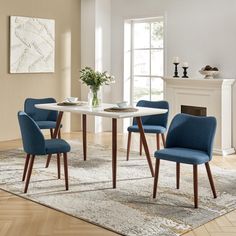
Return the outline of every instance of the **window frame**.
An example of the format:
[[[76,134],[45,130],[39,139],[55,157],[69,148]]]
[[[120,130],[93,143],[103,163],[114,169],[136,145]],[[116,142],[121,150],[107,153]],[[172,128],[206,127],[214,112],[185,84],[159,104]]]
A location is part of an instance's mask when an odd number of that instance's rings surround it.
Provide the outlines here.
[[[153,99],[152,98],[152,78],[162,78],[165,72],[165,17],[161,16],[161,17],[139,19],[136,19],[130,20],[131,33],[130,38],[130,78],[131,82],[130,91],[130,101],[133,105],[137,102],[135,101],[134,100],[134,78],[137,77],[144,78],[148,78],[149,80],[149,100]],[[134,27],[135,23],[149,23],[150,28],[149,31],[149,47],[147,48],[134,48]],[[134,55],[135,51],[140,51],[138,50],[142,51],[147,50],[149,53],[149,74],[147,75],[134,74]],[[160,22],[161,20],[163,23],[163,47],[152,47],[152,43],[151,39],[152,35],[152,31],[151,24],[156,22]],[[152,75],[152,51],[162,51],[163,55],[163,71],[162,75]],[[163,93],[164,91],[164,84],[163,86]]]

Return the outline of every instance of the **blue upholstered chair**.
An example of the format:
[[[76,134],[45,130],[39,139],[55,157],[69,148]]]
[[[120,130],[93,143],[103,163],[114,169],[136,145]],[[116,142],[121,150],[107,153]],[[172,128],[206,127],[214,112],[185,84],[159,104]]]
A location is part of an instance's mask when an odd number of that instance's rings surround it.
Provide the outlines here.
[[[56,111],[49,110],[39,109],[34,106],[37,104],[52,103],[56,103],[56,100],[53,98],[46,98],[38,99],[32,98],[28,98],[25,100],[24,107],[24,112],[26,113],[36,122],[40,129],[50,129],[51,138],[53,135],[53,129],[57,128],[56,127],[56,124],[58,112]],[[60,139],[60,133],[59,131],[58,136]]]
[[[156,158],[155,176],[154,180],[153,197],[154,199],[156,196],[157,186],[159,171],[160,159],[165,160],[176,162],[176,186],[179,190],[180,168],[180,163],[189,164],[193,166],[194,196],[194,205],[196,209],[198,206],[198,174],[197,167],[201,164],[205,164],[210,184],[213,194],[214,198],[217,197],[212,176],[210,168],[209,163],[212,158],[213,141],[214,139],[216,128],[216,121],[215,117],[203,117],[195,116],[184,114],[177,114],[173,119],[169,128],[166,140],[166,147],[161,150],[157,150],[154,155]]]
[[[165,113],[157,115],[146,116],[142,117],[142,123],[144,130],[145,133],[151,133],[156,134],[157,148],[159,151],[160,147],[160,136],[161,134],[163,145],[164,147],[165,145],[165,135],[164,135],[167,129],[168,113],[170,112]],[[137,103],[137,107],[142,107],[157,108],[166,109],[169,111],[169,105],[167,101],[151,101],[141,100]],[[128,126],[128,134],[127,155],[127,161],[129,160],[129,156],[131,140],[131,136],[132,132],[139,132],[139,129],[136,121],[134,117],[132,126]],[[141,136],[140,139],[140,155],[142,155],[142,145]]]
[[[25,151],[27,155],[26,157],[23,175],[22,181],[24,181],[26,176],[26,172],[28,172],[27,175],[24,193],[28,192],[27,191],[31,175],[34,161],[36,155],[57,154],[57,158],[58,178],[60,178],[60,153],[63,153],[64,162],[64,166],[65,182],[66,190],[68,190],[68,171],[67,158],[67,154],[70,150],[70,145],[65,141],[61,139],[51,139],[45,140],[43,134],[34,120],[23,111],[18,112],[18,117],[22,138],[24,151]]]
[[[27,98],[25,101],[24,106],[24,110],[37,124],[40,129],[49,129],[50,131],[51,138],[53,138],[53,131],[56,127],[56,124],[58,113],[59,112],[50,110],[39,109],[34,106],[37,104],[52,103],[56,103],[56,100],[53,98],[43,98],[39,99],[33,98]],[[51,155],[48,155],[47,161],[46,164],[46,168],[48,167],[51,159]],[[58,134],[58,138],[61,138],[61,135],[60,130],[59,128]]]

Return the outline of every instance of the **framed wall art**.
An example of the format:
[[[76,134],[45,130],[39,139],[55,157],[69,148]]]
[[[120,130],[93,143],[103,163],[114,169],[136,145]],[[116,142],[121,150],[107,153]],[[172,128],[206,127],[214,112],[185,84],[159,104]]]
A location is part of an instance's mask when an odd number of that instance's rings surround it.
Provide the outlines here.
[[[55,20],[50,19],[46,19],[27,17],[15,16],[11,16],[10,19],[10,73],[50,73],[54,72],[55,62]]]

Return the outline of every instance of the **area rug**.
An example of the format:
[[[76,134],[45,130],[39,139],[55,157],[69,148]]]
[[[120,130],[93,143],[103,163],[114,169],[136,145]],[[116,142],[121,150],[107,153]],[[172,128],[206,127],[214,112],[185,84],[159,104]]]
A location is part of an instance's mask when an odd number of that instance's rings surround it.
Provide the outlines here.
[[[137,152],[132,152],[130,156],[130,161],[126,161],[124,150],[118,150],[117,188],[112,190],[111,157],[111,149],[107,147],[98,145],[88,145],[88,160],[84,162],[82,156],[82,145],[76,142],[71,142],[72,150],[68,157],[69,171],[69,181],[70,187],[69,191],[64,191],[64,179],[60,180],[57,179],[57,171],[55,159],[52,160],[48,169],[44,168],[47,157],[38,156],[35,160],[33,173],[27,194],[23,194],[24,183],[21,180],[24,165],[25,155],[23,151],[19,149],[0,152],[0,188],[67,213],[90,222],[112,230],[123,235],[141,235],[145,236],[160,235],[165,236],[180,235],[236,208],[236,175],[235,171],[226,170],[216,167],[212,167],[212,171],[218,195],[218,199],[213,199],[204,165],[199,167],[199,209],[193,209],[193,198],[192,167],[187,165],[181,165],[181,175],[180,190],[175,189],[175,163],[162,161],[160,168],[160,178],[157,195],[157,199],[152,199],[153,178],[150,177],[150,172],[145,157],[140,157]]]

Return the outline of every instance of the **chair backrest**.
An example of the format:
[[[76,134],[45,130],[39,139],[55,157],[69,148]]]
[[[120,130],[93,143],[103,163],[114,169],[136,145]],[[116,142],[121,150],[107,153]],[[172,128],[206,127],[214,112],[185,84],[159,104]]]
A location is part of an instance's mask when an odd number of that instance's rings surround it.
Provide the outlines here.
[[[169,105],[167,101],[155,101],[140,100],[137,104],[138,107],[144,107],[155,108],[166,109],[168,110],[166,113],[162,114],[147,116],[142,117],[142,121],[143,125],[155,125],[162,126],[166,128],[167,126],[169,110]],[[133,124],[137,124],[136,120],[134,118]]]
[[[53,111],[41,109],[36,108],[35,105],[37,104],[50,103],[54,103],[57,101],[53,98],[45,98],[39,99],[31,98],[27,98],[25,101],[24,106],[24,110],[33,120],[38,121],[56,121],[57,119],[58,112],[57,111]]]
[[[209,156],[210,160],[212,158],[212,154],[213,142],[215,134],[216,128],[216,121],[215,117],[211,117],[195,116],[190,115],[181,113],[176,115],[173,119],[170,125],[167,136],[166,141],[166,148],[174,147],[178,147],[194,149],[200,150],[206,152]]]
[[[29,154],[36,155],[44,155],[45,153],[45,140],[43,135],[38,126],[33,119],[24,112],[23,111],[19,111],[18,114],[18,119],[20,127],[22,138],[24,151]]]

